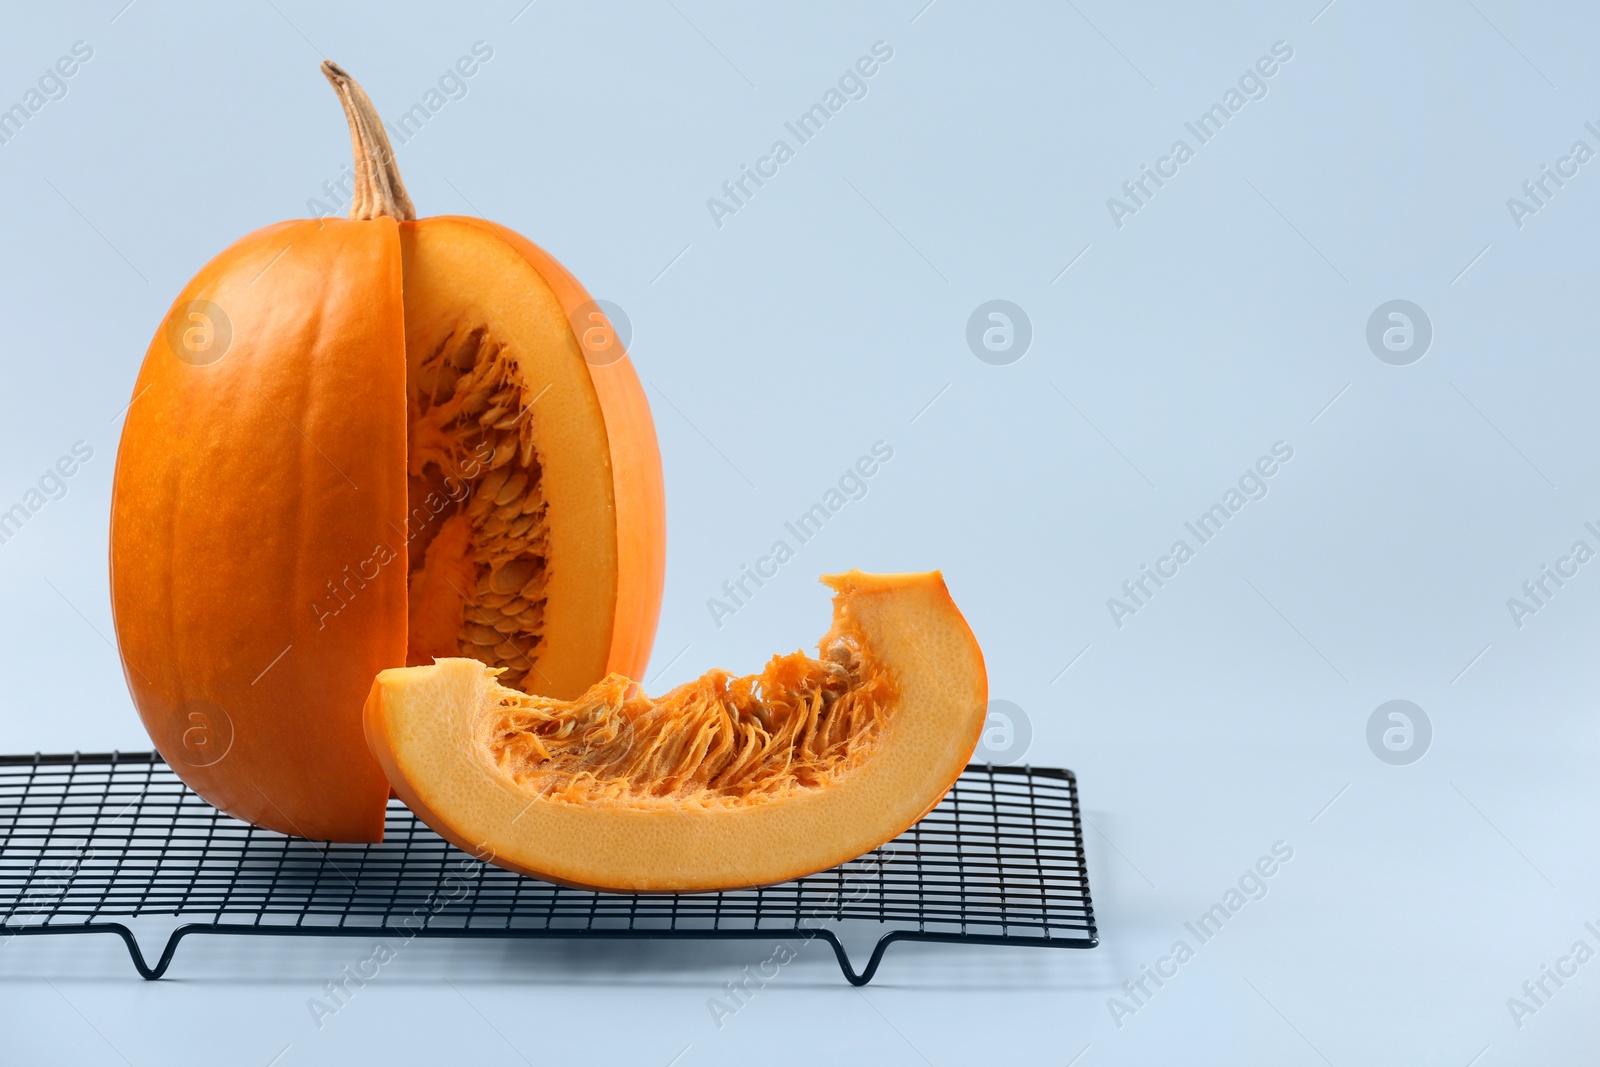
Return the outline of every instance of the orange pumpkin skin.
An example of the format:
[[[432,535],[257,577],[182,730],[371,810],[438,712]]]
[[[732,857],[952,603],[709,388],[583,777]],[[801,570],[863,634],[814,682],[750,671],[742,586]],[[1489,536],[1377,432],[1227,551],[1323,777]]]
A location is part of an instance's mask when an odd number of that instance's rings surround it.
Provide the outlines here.
[[[406,298],[425,287],[420,263],[414,285],[404,250],[429,242],[454,249],[445,261],[510,247],[529,268],[520,291],[515,285],[482,278],[483,301],[507,323],[534,320],[540,329],[507,338],[523,344],[526,381],[562,385],[524,410],[534,415],[556,528],[547,671],[528,675],[528,690],[575,696],[610,670],[642,674],[651,648],[665,573],[662,477],[650,408],[627,355],[600,366],[586,361],[570,325],[589,295],[553,258],[511,230],[477,219],[413,219],[397,171],[372,185],[379,158],[393,168],[380,127],[359,122],[343,89],[363,184],[355,199],[368,214],[353,220],[287,221],[252,233],[219,255],[184,288],[149,348],[127,414],[114,478],[110,552],[112,609],[129,690],[156,748],[193,790],[232,816],[283,833],[333,841],[381,841],[389,783],[365,743],[361,710],[374,676],[408,661],[408,549],[417,530],[415,500],[408,500],[408,435],[412,433]],[[580,509],[556,507],[562,487],[581,484]]]
[[[261,826],[318,840],[381,840],[388,782],[365,751],[359,711],[375,671],[404,661],[407,583],[404,556],[378,564],[406,513],[405,369],[397,224],[391,219],[288,222],[256,231],[221,254],[188,283],[149,349],[126,418],[114,479],[110,563],[114,619],[130,692],[157,750],[199,794],[228,813]],[[196,299],[224,309],[232,336],[221,358],[168,343],[185,328],[181,312]],[[346,589],[347,607],[320,618],[312,606],[330,603],[329,581]]]

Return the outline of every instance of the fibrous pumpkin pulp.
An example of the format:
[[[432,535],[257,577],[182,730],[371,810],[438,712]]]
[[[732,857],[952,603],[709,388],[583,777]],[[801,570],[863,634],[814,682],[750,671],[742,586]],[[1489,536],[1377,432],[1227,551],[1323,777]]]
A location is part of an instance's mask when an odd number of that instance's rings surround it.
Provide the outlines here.
[[[366,705],[367,739],[401,798],[438,833],[476,855],[509,869],[577,887],[638,892],[712,890],[773,883],[835,866],[893,839],[939,803],[973,754],[986,714],[987,680],[981,651],[938,574],[872,575],[855,572],[823,578],[835,590],[833,623],[814,658],[801,652],[774,657],[759,675],[736,678],[717,670],[653,699],[625,677],[612,674],[572,701],[533,696],[506,686],[478,660],[456,658],[379,673]]]
[[[182,291],[148,351],[127,412],[115,477],[111,537],[112,596],[117,634],[131,693],[157,748],[192,789],[230,814],[278,831],[340,842],[381,840],[389,783],[362,738],[361,703],[380,669],[467,656],[519,693],[574,698],[609,672],[638,675],[649,659],[665,568],[660,457],[644,392],[606,316],[565,268],[521,235],[476,217],[416,218],[380,120],[364,92],[336,65],[323,64],[350,123],[357,178],[349,218],[283,222],[246,236],[209,263]]]

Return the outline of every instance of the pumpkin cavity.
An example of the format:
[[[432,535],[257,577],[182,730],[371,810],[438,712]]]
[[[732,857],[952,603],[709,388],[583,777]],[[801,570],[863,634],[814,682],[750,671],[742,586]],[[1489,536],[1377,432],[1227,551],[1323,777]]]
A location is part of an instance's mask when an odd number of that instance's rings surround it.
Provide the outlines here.
[[[407,664],[429,664],[435,657],[466,656],[502,670],[502,684],[519,687],[535,671],[543,630],[548,549],[547,504],[541,491],[541,464],[534,437],[533,401],[514,351],[480,324],[459,323],[413,363],[408,380],[408,504],[412,518],[429,517],[410,541]]]
[[[583,805],[601,801],[616,807],[745,808],[830,786],[868,758],[876,747],[897,694],[889,674],[869,660],[856,634],[836,631],[823,641],[824,659],[797,652],[772,658],[759,675],[736,677],[718,669],[651,700],[628,678],[613,673],[574,702],[529,696],[497,684],[476,724],[477,747],[495,772],[528,796]]]

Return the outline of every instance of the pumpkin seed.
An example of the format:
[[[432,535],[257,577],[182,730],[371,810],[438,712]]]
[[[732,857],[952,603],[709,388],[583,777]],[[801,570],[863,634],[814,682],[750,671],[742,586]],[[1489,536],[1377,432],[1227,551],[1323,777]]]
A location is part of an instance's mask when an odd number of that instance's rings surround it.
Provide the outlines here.
[[[496,341],[485,326],[462,324],[445,338],[417,371],[413,403],[440,429],[454,437],[461,454],[478,456],[479,470],[463,508],[472,526],[471,557],[478,574],[467,600],[459,633],[461,651],[503,671],[500,683],[518,687],[531,670],[534,652],[542,643],[547,534],[531,394],[514,352]]]
[[[536,568],[533,560],[523,558],[513,560],[495,571],[490,578],[490,587],[494,592],[505,593],[515,593],[522,589],[533,575]]]
[[[475,494],[479,499],[492,502],[502,486],[506,483],[511,474],[509,470],[502,468],[490,472],[482,478],[474,488]]]
[[[520,501],[527,487],[528,481],[528,473],[519,470],[509,475],[494,496],[495,505],[503,506],[515,502],[519,503],[518,511],[520,511]]]
[[[471,644],[492,648],[501,642],[502,638],[498,631],[491,627],[475,622],[465,622],[462,627],[462,632]]]
[[[476,605],[490,611],[498,611],[509,605],[514,606],[522,602],[516,593],[504,594],[490,591],[476,595],[474,599]]]
[[[460,342],[455,348],[450,359],[456,367],[464,371],[473,368],[477,362],[482,347],[485,331],[481,328],[468,331],[463,335],[452,335],[461,337]]]

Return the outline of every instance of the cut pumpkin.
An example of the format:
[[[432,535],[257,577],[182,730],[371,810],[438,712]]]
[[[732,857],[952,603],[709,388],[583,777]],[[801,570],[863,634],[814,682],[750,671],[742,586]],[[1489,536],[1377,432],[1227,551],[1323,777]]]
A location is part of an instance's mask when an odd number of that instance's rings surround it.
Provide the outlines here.
[[[601,359],[583,344],[573,323],[608,325],[573,276],[523,236],[479,218],[416,218],[376,112],[357,84],[330,62],[324,65],[350,124],[357,176],[349,219],[300,220],[263,228],[223,251],[184,288],[146,354],[124,425],[114,481],[111,532],[111,600],[128,686],[156,747],[190,788],[232,815],[280,832],[333,841],[381,841],[389,785],[362,738],[361,704],[378,670],[445,656],[473,656],[522,691],[573,698],[611,671],[637,675],[649,659],[664,577],[664,499],[654,427],[640,382],[614,339]]]
[[[770,884],[833,867],[895,838],[939,803],[973,755],[986,714],[987,682],[981,650],[938,574],[873,575],[852,572],[822,579],[835,590],[833,623],[814,658],[799,652],[773,658],[759,675],[735,678],[717,669],[658,698],[647,697],[626,677],[612,674],[572,701],[532,696],[498,683],[495,671],[476,660],[448,657],[428,666],[384,670],[373,684],[364,715],[368,742],[401,800],[446,839],[501,867],[579,888],[640,892],[703,891]]]

